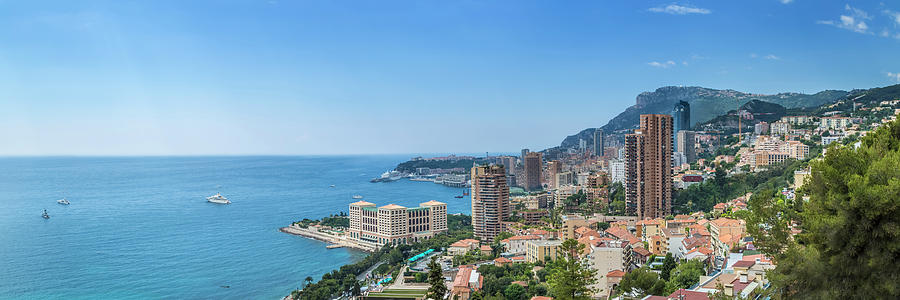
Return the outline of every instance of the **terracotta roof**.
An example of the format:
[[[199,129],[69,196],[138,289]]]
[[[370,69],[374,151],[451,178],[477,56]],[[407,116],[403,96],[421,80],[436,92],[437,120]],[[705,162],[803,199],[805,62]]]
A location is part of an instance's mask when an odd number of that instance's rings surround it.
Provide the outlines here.
[[[540,296],[534,296],[529,300],[550,300],[554,299],[552,297]]]
[[[668,296],[668,299],[689,300],[709,300],[708,294],[704,292],[690,291],[683,289],[679,289]]]
[[[642,247],[636,247],[632,249],[632,251],[640,255],[645,256],[649,256],[651,253],[646,249]]]
[[[524,261],[525,259],[525,257],[523,256],[516,256],[514,257],[510,257],[510,260],[514,262],[517,261]]]
[[[742,225],[741,221],[733,219],[725,218],[719,218],[712,221],[711,221],[715,226],[720,227],[737,227],[742,226]]]
[[[533,240],[540,239],[540,237],[536,235],[521,235],[517,236],[513,236],[507,239],[508,240],[512,241],[513,240]]]
[[[719,203],[714,206],[715,209],[724,209],[726,206],[726,204],[724,203]]]
[[[609,272],[608,272],[606,276],[609,277],[622,277],[626,274],[624,271],[620,270],[613,270]]]
[[[471,274],[474,269],[474,267],[470,265],[463,265],[459,266],[459,270],[457,273],[453,283],[453,287],[467,287]]]
[[[712,252],[712,250],[706,247],[697,247],[699,248],[695,248],[689,251],[688,254],[697,252],[705,255],[710,255]]]
[[[424,205],[431,206],[442,205],[446,205],[446,203],[435,201],[437,200],[431,200],[429,201],[421,204]]]
[[[450,245],[450,247],[472,247],[470,246],[476,243],[479,243],[479,241],[474,239],[464,239],[453,243],[453,244]]]
[[[515,281],[511,282],[511,284],[515,284],[519,285],[523,287],[528,287],[528,286],[527,282],[523,281]]]
[[[406,207],[394,204],[390,204],[386,205],[379,208],[388,209],[405,209]]]
[[[638,225],[659,225],[662,223],[663,219],[658,218],[656,219],[647,219],[637,222]]]
[[[545,235],[550,233],[549,231],[538,229],[530,229],[529,232],[530,234],[535,235]]]
[[[756,261],[758,258],[760,262],[769,263],[771,263],[771,259],[767,257],[763,254],[759,254],[755,255],[744,255],[741,260],[750,261]]]
[[[742,260],[737,262],[732,265],[732,268],[748,268],[752,267],[755,263],[755,261],[748,261]]]
[[[499,257],[493,260],[495,261],[493,262],[498,263],[510,263],[513,261],[509,259],[504,257]]]
[[[575,229],[574,232],[577,234],[584,234],[586,232],[591,231],[593,230],[587,227],[582,226]]]
[[[491,246],[487,245],[482,245],[480,248],[481,251],[492,251],[492,250]]]

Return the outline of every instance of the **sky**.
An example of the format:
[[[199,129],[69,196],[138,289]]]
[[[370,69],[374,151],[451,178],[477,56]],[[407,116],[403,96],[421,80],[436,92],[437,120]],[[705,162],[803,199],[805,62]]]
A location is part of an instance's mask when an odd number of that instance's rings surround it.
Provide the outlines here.
[[[800,92],[813,93],[827,89],[870,88],[900,83],[900,1],[761,0],[743,1],[362,1],[116,1],[0,1],[0,155],[264,155],[517,152],[521,147],[537,150],[558,145],[564,137],[586,128],[600,127],[635,101],[636,94],[669,85],[699,86],[756,93]]]

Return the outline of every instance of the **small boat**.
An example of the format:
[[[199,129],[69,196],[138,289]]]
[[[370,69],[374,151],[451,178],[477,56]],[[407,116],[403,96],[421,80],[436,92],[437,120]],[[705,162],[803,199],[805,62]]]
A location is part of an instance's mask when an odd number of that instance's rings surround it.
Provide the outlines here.
[[[230,204],[231,202],[226,198],[219,193],[216,193],[218,194],[208,197],[207,196],[207,201],[211,203],[222,204]]]
[[[47,219],[51,218],[50,217],[46,209],[44,209],[42,214],[42,218]]]
[[[63,205],[69,205],[70,203],[67,199],[63,198],[64,199],[57,200],[57,203]]]
[[[334,188],[336,186],[332,184],[331,186],[330,184],[330,188]]]
[[[352,198],[355,199],[362,199],[363,197],[363,196],[356,194],[358,195],[353,195]]]
[[[462,198],[465,196],[461,195],[458,195],[453,197],[457,198]]]

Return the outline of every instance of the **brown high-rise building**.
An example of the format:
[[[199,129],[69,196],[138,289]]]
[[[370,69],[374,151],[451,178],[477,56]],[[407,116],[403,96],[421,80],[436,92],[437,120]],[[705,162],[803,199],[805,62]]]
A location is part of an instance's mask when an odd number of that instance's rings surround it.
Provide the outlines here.
[[[525,179],[525,183],[524,188],[529,191],[534,191],[542,189],[541,181],[542,179],[542,154],[538,152],[530,152],[525,155],[524,160]]]
[[[484,241],[493,241],[496,236],[502,231],[502,222],[508,218],[510,214],[509,197],[509,188],[507,184],[507,178],[505,168],[501,165],[492,165],[488,166],[476,166],[472,168],[471,175],[472,223],[475,236],[479,237]]]
[[[672,176],[672,117],[668,115],[651,114],[640,116],[640,130],[626,136],[626,211],[637,215],[639,219],[663,217],[671,214]]]

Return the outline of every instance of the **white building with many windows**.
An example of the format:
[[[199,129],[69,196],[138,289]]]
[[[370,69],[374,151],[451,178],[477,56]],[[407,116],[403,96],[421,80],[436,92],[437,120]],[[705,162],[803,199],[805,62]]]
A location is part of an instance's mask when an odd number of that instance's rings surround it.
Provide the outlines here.
[[[361,201],[350,204],[349,209],[350,227],[348,235],[351,240],[361,243],[380,247],[386,244],[394,245],[410,243],[433,237],[436,233],[447,232],[447,204],[432,200],[421,204],[419,207],[409,208],[394,204],[378,207],[373,203]]]

